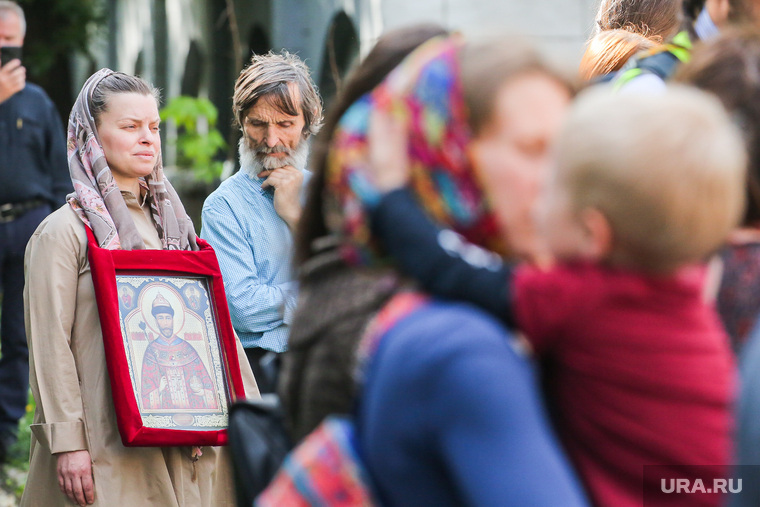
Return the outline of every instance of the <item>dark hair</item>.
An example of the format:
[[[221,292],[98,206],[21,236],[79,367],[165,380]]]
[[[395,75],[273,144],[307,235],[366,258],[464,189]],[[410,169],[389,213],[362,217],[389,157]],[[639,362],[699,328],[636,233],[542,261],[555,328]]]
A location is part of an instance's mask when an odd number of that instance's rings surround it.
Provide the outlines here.
[[[320,129],[322,121],[322,105],[320,97],[311,79],[308,68],[302,60],[293,54],[283,51],[280,55],[272,52],[264,55],[253,55],[249,66],[241,72],[235,84],[233,99],[233,112],[239,127],[243,128],[246,113],[264,96],[270,97],[281,111],[291,116],[297,116],[299,112],[298,104],[294,103],[289,86],[290,82],[296,84],[300,94],[300,109],[303,113],[305,122],[303,133],[306,137],[317,133]]]
[[[715,94],[734,117],[745,136],[749,160],[749,167],[747,173],[747,207],[742,224],[757,226],[760,222],[760,32],[748,27],[743,29],[735,29],[724,32],[718,37],[697,46],[693,52],[691,60],[680,68],[675,77],[677,81],[687,83]]]
[[[158,105],[160,94],[158,90],[146,81],[139,77],[119,72],[116,72],[104,78],[98,83],[89,100],[88,106],[96,125],[99,125],[99,121],[102,114],[108,110],[108,104],[111,97],[116,94],[125,93],[135,93],[152,96]]]
[[[313,176],[309,186],[307,199],[296,236],[295,255],[296,265],[300,265],[311,257],[312,253],[311,247],[314,240],[327,234],[323,213],[322,194],[324,189],[328,150],[335,129],[341,117],[354,102],[377,86],[407,55],[424,42],[434,37],[448,34],[443,27],[433,24],[419,24],[390,31],[381,36],[377,43],[366,57],[351,73],[346,81],[345,86],[328,112],[322,132],[314,139],[310,166],[313,172]]]

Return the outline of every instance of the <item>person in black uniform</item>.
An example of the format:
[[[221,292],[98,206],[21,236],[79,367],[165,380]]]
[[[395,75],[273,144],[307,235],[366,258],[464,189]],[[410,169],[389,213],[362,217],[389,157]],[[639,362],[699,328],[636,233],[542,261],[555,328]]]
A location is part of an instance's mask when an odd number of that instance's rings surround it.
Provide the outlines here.
[[[24,270],[23,260],[26,244],[38,225],[51,211],[64,203],[66,194],[72,190],[68,171],[63,124],[51,100],[41,88],[26,81],[26,70],[19,59],[12,59],[0,67],[0,290],[2,294],[2,308],[0,312],[0,440],[0,461],[5,461],[8,448],[14,441],[19,419],[24,415],[27,402],[29,369],[27,345],[24,326],[23,296]],[[13,1],[0,0],[0,47],[23,45],[26,26],[23,10]]]

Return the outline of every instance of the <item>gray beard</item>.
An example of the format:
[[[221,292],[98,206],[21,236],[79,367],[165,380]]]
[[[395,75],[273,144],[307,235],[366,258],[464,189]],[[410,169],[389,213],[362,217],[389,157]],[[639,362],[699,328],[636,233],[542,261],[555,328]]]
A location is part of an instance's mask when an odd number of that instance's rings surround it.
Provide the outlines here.
[[[239,155],[241,170],[251,177],[258,177],[259,173],[265,170],[270,170],[289,165],[301,171],[305,170],[309,152],[309,143],[303,138],[290,155],[282,158],[270,157],[263,157],[263,161],[258,157],[254,149],[250,148],[247,142],[247,138],[244,133],[239,142]]]

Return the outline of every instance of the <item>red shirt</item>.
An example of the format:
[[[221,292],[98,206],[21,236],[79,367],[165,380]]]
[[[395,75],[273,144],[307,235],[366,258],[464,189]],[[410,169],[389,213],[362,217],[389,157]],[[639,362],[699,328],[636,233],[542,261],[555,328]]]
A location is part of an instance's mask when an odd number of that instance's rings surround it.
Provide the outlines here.
[[[704,268],[686,268],[675,275],[658,277],[588,265],[567,265],[547,272],[528,267],[517,268],[514,286],[514,312],[519,328],[524,331],[546,366],[546,388],[559,433],[595,505],[621,507],[642,505],[644,465],[670,465],[675,477],[692,478],[699,476],[725,477],[731,459],[733,421],[732,406],[738,381],[727,337],[712,306],[702,301]],[[718,495],[697,495],[692,499],[705,505],[719,505]],[[692,465],[707,465],[696,473]]]

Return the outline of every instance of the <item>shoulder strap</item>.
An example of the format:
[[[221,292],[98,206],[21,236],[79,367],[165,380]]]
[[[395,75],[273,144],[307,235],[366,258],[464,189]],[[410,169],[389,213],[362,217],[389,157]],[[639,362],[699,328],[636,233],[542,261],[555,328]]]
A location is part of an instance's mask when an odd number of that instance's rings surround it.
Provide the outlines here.
[[[614,89],[619,89],[639,75],[647,73],[653,74],[666,81],[673,75],[678,64],[689,62],[692,45],[688,32],[682,30],[668,43],[636,55],[618,72],[614,80]]]

